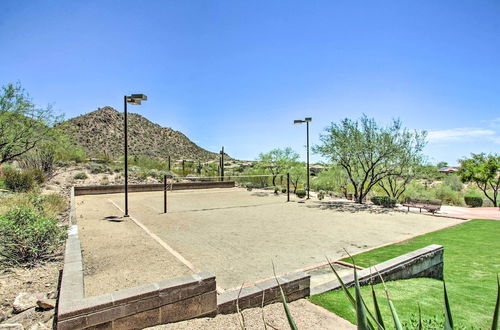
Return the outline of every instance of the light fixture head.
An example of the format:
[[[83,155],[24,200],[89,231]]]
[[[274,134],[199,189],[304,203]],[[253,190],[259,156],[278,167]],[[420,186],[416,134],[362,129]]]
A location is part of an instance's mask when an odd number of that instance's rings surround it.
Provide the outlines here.
[[[138,100],[146,101],[147,100],[147,96],[144,94],[133,94],[132,93],[131,98]]]
[[[136,99],[132,98],[127,98],[127,103],[131,104],[132,105],[139,105],[141,104],[141,100]]]
[[[294,120],[294,124],[300,124],[304,122],[301,120]]]
[[[311,122],[312,121],[312,117],[306,117],[304,121],[307,122]]]

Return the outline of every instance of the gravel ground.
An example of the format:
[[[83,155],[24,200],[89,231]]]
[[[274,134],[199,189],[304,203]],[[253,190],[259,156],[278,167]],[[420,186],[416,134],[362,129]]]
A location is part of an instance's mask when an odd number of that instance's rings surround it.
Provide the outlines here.
[[[356,326],[332,313],[322,308],[311,303],[307,299],[302,299],[289,304],[290,311],[299,329],[304,330],[314,330],[321,329],[325,330],[356,329]],[[226,315],[218,315],[213,318],[202,318],[148,328],[158,330],[194,330],[213,329],[236,330],[241,330],[240,324],[238,318],[238,314],[228,314]],[[266,322],[267,329],[289,329],[282,303],[277,303],[271,305],[265,306],[263,311]],[[264,329],[261,308],[254,308],[241,311],[245,320],[246,329],[250,330],[257,329]]]

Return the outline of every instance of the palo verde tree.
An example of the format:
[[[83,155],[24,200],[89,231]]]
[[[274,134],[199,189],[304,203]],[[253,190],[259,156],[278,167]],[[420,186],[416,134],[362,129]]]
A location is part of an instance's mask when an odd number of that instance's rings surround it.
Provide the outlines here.
[[[388,127],[380,127],[373,119],[363,115],[357,122],[347,118],[343,120],[338,124],[332,123],[320,136],[321,143],[313,148],[314,151],[329,159],[336,165],[340,166],[346,173],[354,191],[355,202],[362,203],[365,198],[372,188],[383,180],[391,176],[396,177],[402,175],[404,168],[415,160],[421,158],[422,150],[425,144],[426,132],[411,131],[402,127],[401,120],[394,120]]]
[[[289,147],[282,149],[278,148],[274,149],[267,153],[260,153],[257,160],[259,162],[258,166],[263,168],[268,171],[272,174],[272,183],[274,187],[276,184],[276,177],[280,174],[284,174],[286,170],[292,167],[299,159],[299,155]]]
[[[35,105],[32,100],[19,83],[3,86],[0,91],[0,165],[8,161],[14,160],[24,154],[35,148],[36,146],[50,138],[54,124],[60,119],[55,116],[50,105],[46,108],[40,108]]]
[[[460,165],[459,176],[463,182],[471,182],[475,183],[488,199],[492,202],[495,207],[498,206],[498,195],[500,188],[500,155],[496,154],[489,154],[482,153],[478,154],[471,154],[471,158],[460,160]]]

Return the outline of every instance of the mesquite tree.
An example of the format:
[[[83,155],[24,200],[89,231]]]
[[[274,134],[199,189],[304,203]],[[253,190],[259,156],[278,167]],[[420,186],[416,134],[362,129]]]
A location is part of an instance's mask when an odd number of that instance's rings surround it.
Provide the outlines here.
[[[272,174],[272,183],[274,187],[276,184],[276,177],[280,174],[285,174],[287,169],[288,169],[299,160],[299,155],[289,147],[282,149],[278,148],[274,149],[267,153],[263,153],[259,154],[257,161],[259,162],[259,167],[261,167],[268,171]]]
[[[495,207],[498,206],[498,194],[500,190],[500,155],[496,154],[487,154],[482,153],[480,154],[472,154],[470,159],[464,159],[460,160],[460,165],[459,176],[463,182],[474,182],[487,198],[492,202]]]
[[[36,107],[29,96],[19,83],[3,86],[0,91],[0,165],[5,162],[13,160],[35,148],[36,146],[50,138],[52,132],[52,128],[59,118],[55,116],[50,106],[46,108],[40,108]]]
[[[356,202],[361,203],[373,187],[389,177],[394,179],[404,174],[410,165],[422,158],[422,151],[426,143],[426,132],[411,131],[402,127],[401,120],[393,120],[390,126],[384,127],[379,126],[373,119],[363,115],[358,122],[347,118],[343,120],[338,124],[333,123],[324,130],[324,134],[320,135],[320,144],[314,147],[314,151],[329,159],[335,164],[344,169],[354,190],[354,198]]]

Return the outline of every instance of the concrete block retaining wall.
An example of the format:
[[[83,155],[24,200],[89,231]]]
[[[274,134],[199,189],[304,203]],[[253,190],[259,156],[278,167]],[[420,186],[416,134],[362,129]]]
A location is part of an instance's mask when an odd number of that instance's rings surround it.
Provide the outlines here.
[[[296,272],[261,282],[254,285],[235,290],[226,292],[218,296],[218,313],[225,314],[237,312],[237,301],[240,311],[247,308],[260,307],[264,302],[264,305],[281,301],[281,297],[277,280],[279,282],[288,302],[303,298],[310,295],[310,276],[302,272]]]
[[[230,188],[235,187],[235,181],[224,181],[222,182],[181,182],[168,184],[168,190],[206,189],[215,188]],[[95,185],[91,186],[74,186],[74,196],[87,195],[107,194],[120,193],[124,193],[124,185]],[[128,186],[128,192],[134,192],[163,191],[164,187],[163,184],[133,184]]]
[[[443,246],[434,244],[397,257],[368,268],[357,271],[359,282],[362,286],[371,283],[375,284],[381,282],[379,273],[385,281],[397,280],[422,277],[433,278],[443,280],[444,250]],[[335,280],[330,282],[320,285],[311,289],[311,294],[317,294],[333,290],[341,289],[341,285],[339,281]],[[342,277],[342,281],[349,287],[354,285],[354,274],[349,274]]]

